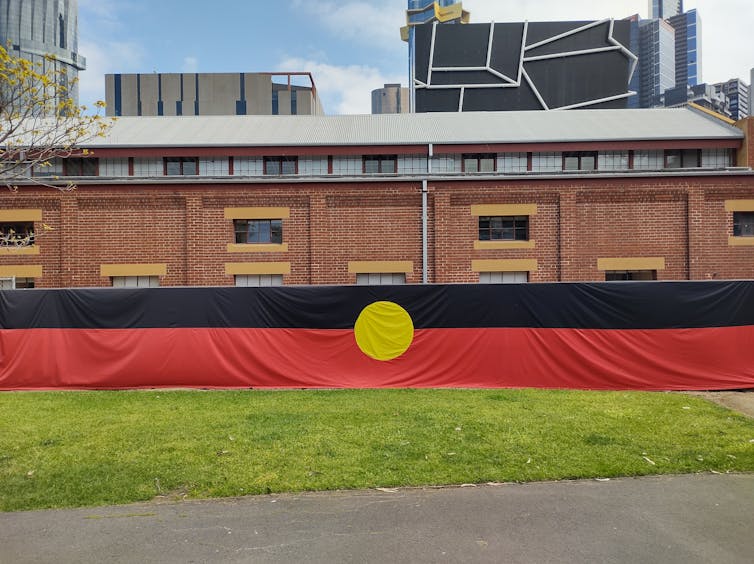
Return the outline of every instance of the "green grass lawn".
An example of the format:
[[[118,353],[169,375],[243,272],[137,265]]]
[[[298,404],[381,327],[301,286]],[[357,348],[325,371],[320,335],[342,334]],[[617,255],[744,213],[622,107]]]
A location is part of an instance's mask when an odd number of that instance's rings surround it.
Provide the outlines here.
[[[754,471],[754,421],[696,397],[676,393],[594,392],[528,390],[337,390],[325,391],[159,391],[0,393],[0,511],[126,503],[164,496],[212,497],[291,491],[624,476],[667,473]]]

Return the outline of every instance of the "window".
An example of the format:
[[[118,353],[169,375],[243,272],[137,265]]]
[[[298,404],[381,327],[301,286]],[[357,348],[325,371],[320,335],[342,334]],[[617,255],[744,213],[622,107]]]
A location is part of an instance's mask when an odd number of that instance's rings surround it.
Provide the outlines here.
[[[496,170],[496,154],[465,154],[462,156],[463,172],[467,173],[492,172]]]
[[[29,246],[34,244],[34,226],[33,222],[5,222],[0,224],[0,248]]]
[[[598,163],[597,168],[600,170],[625,170],[629,168],[629,162],[628,151],[600,151],[598,155]]]
[[[15,277],[9,278],[0,278],[0,290],[23,289],[29,289],[35,287],[34,278]]]
[[[68,158],[63,161],[64,176],[98,176],[98,158]]]
[[[698,168],[700,165],[700,159],[699,150],[695,149],[686,149],[682,150],[665,150],[665,168]]]
[[[276,219],[238,220],[234,220],[235,242],[239,244],[282,244],[282,219]]]
[[[596,170],[597,164],[597,152],[565,152],[563,155],[563,170],[576,170],[591,171]]]
[[[297,157],[264,157],[264,175],[293,175],[297,174]]]
[[[620,270],[616,271],[605,271],[605,281],[652,281],[657,279],[656,270]]]
[[[198,175],[198,159],[195,157],[167,157],[164,159],[165,175]]]
[[[731,166],[731,152],[727,149],[703,149],[701,157],[701,166],[707,168],[723,168]]]
[[[480,216],[478,220],[479,230],[479,241],[485,241],[516,240],[528,240],[528,216]]]
[[[358,273],[356,281],[357,285],[401,285],[406,283],[406,273]]]
[[[498,170],[508,173],[526,172],[528,164],[527,153],[521,152],[517,153],[504,153],[498,161]]]
[[[663,157],[663,151],[659,150],[636,150],[634,153],[634,159],[633,163],[634,169],[649,170],[658,170],[664,168]]]
[[[116,276],[112,277],[112,287],[127,288],[136,288],[159,287],[159,276]]]
[[[536,152],[532,154],[532,171],[537,172],[554,172],[562,170],[562,154],[558,152]]]
[[[754,237],[754,211],[750,211],[746,212],[733,212],[733,236],[738,237]]]
[[[235,286],[240,287],[260,287],[283,286],[283,275],[277,274],[260,274],[258,275],[235,275]]]
[[[396,165],[397,157],[394,155],[371,155],[363,157],[363,172],[367,174],[372,174],[383,173],[392,174],[396,173]]]
[[[527,283],[529,273],[525,271],[513,271],[509,272],[479,272],[479,282],[487,284],[512,283]]]

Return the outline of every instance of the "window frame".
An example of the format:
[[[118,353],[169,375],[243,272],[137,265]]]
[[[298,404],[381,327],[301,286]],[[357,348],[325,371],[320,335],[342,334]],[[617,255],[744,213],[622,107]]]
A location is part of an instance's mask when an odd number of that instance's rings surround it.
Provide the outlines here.
[[[33,246],[35,243],[35,238],[36,234],[33,221],[5,221],[0,223],[0,248],[16,248]],[[6,235],[11,235],[10,231],[13,231],[16,235],[6,240]]]
[[[386,154],[382,155],[362,155],[362,174],[396,174],[398,169],[398,159],[397,155],[389,155]],[[377,162],[377,171],[367,171],[367,162]],[[393,162],[392,170],[383,170],[384,164],[389,162]]]
[[[666,149],[664,152],[664,160],[663,164],[665,169],[687,169],[702,168],[702,158],[701,149]],[[696,164],[692,165],[687,163],[687,159],[691,157],[693,153]],[[678,166],[670,166],[671,158],[678,158]]]
[[[234,277],[234,287],[279,287],[285,285],[284,280],[284,275],[280,274],[264,274],[242,275],[236,274]],[[249,282],[256,282],[250,284]]]
[[[488,174],[497,172],[497,159],[498,155],[495,153],[463,153],[461,156],[461,170],[463,173],[484,174]],[[490,160],[492,164],[492,170],[482,170],[481,162]],[[476,170],[467,170],[467,162],[476,162]]]
[[[530,241],[530,219],[528,215],[492,216],[478,216],[477,220],[478,234],[478,241]],[[498,227],[493,226],[494,220],[499,220],[500,226]],[[504,237],[503,235],[510,230],[512,237]],[[494,238],[493,234],[498,231],[501,236]],[[504,226],[505,222],[512,222],[514,223],[510,226]],[[483,222],[489,223],[486,227],[481,226]],[[523,231],[523,238],[518,236]],[[482,237],[485,232],[487,237]],[[523,225],[518,224],[523,223]]]
[[[265,156],[263,159],[263,175],[268,176],[289,176],[298,174],[298,156]],[[293,172],[284,172],[284,163],[293,163]],[[270,172],[270,165],[274,163],[278,166],[278,172]]]
[[[598,151],[564,151],[562,154],[562,172],[579,171],[583,171],[590,172],[599,170],[599,158]],[[584,168],[583,159],[592,157],[593,161],[593,168]],[[567,159],[575,159],[576,159],[577,168],[570,168],[566,166]]]
[[[639,269],[641,270],[609,270],[604,273],[606,283],[607,282],[645,281],[657,281],[657,270]],[[649,278],[644,277],[634,278],[634,276],[642,273],[649,273]]]
[[[164,176],[199,176],[199,157],[163,157],[163,170]],[[184,168],[184,164],[189,162],[194,163],[195,171],[193,174],[187,174]],[[179,163],[179,173],[168,173],[169,163]]]
[[[754,211],[734,211],[732,221],[733,236],[736,237],[746,237],[744,238],[754,237]]]
[[[360,273],[356,273],[356,285],[363,286],[390,285],[407,285],[407,274],[404,272],[362,272]],[[378,280],[373,281],[374,277]],[[395,280],[397,276],[398,281]]]
[[[62,160],[63,176],[85,177],[94,176],[99,176],[99,159],[96,157],[69,157]],[[88,163],[94,166],[93,174],[84,174],[84,164]]]
[[[8,290],[23,289],[35,289],[35,277],[18,277],[12,276],[10,277],[4,277],[0,278],[0,289]],[[4,284],[2,284],[7,281],[11,282],[10,283],[10,288],[3,288]]]
[[[483,272],[479,272],[478,284],[515,284],[530,283],[530,273],[527,271],[485,271]],[[513,280],[505,280],[505,278],[513,278]],[[516,279],[518,278],[525,278],[522,280]],[[502,279],[500,281],[496,280],[498,278]]]
[[[263,245],[274,244],[283,244],[283,218],[255,218],[253,219],[233,219],[234,239],[235,244]],[[266,224],[266,229],[257,229],[256,233],[258,236],[264,233],[268,234],[268,240],[259,240],[249,241],[250,231],[249,226],[252,224]],[[244,233],[246,234],[245,240],[239,240]],[[241,224],[245,224],[245,229],[240,228]]]
[[[160,287],[160,277],[156,275],[127,275],[125,276],[111,276],[111,286],[114,288],[126,288],[130,289],[139,288],[147,288]],[[135,281],[135,285],[130,283]]]

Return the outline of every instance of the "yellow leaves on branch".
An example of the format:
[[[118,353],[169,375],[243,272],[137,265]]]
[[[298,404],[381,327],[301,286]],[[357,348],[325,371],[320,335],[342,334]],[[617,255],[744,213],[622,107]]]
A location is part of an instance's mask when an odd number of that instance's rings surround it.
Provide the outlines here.
[[[53,176],[46,175],[48,184],[40,177],[36,178],[31,174],[35,168],[49,166],[51,161],[72,156],[90,154],[80,146],[93,138],[105,136],[111,127],[112,120],[104,118],[101,113],[106,103],[99,101],[94,104],[95,114],[88,113],[86,107],[76,105],[70,94],[75,91],[77,79],[68,77],[65,68],[60,68],[56,58],[48,54],[41,63],[35,63],[17,56],[4,47],[0,45],[0,184],[10,189],[26,183],[36,183],[65,190],[71,189],[71,185],[60,186]]]

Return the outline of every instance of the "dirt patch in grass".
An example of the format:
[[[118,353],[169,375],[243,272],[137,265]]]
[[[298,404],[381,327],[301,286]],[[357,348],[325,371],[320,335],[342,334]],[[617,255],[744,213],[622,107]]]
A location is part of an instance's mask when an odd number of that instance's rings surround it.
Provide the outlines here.
[[[747,416],[754,418],[754,388],[749,390],[727,391],[717,391],[687,392],[691,395],[698,396],[738,412]]]

